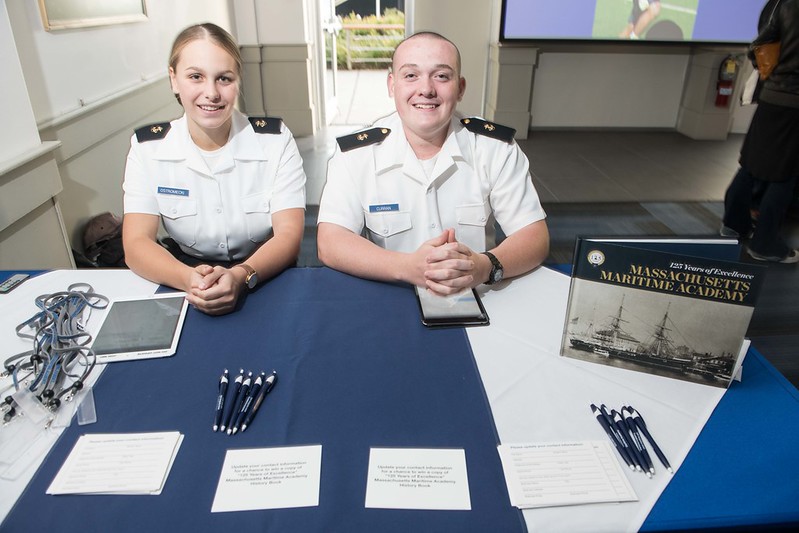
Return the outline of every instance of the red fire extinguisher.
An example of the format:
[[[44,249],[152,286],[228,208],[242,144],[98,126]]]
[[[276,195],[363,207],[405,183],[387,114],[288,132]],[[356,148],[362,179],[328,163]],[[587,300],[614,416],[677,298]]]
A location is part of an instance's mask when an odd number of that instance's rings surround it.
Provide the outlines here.
[[[715,105],[718,107],[728,107],[731,96],[734,90],[734,85],[737,74],[737,70],[738,66],[736,60],[731,56],[727,56],[720,65],[716,91]]]

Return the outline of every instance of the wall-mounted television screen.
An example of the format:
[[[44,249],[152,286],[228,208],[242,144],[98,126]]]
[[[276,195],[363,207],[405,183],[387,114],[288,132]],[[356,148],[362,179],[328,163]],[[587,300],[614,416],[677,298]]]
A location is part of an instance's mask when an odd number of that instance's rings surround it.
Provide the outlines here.
[[[743,44],[751,42],[757,33],[757,21],[767,0],[503,0],[501,30],[501,41],[569,40],[574,41],[600,40],[605,41],[638,40],[664,42],[686,42]]]

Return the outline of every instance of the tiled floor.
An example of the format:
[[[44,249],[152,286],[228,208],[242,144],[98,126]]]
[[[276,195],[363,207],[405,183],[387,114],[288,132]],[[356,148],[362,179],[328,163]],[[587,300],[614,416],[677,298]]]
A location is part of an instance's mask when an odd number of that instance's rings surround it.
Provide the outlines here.
[[[695,141],[674,132],[596,132],[536,131],[519,143],[530,161],[531,174],[547,213],[551,239],[551,251],[547,263],[570,263],[576,235],[622,235],[717,236],[723,209],[723,194],[737,167],[738,151],[744,136],[732,135],[725,141]],[[748,332],[756,348],[795,385],[799,387],[799,265],[771,265]],[[328,159],[332,155],[336,136],[350,132],[366,124],[334,125],[316,136],[297,139],[308,177],[306,227],[300,262],[300,266],[317,266],[315,222]],[[385,101],[381,98],[360,100],[359,121],[372,109],[374,118],[385,114]],[[799,218],[793,212],[788,222],[789,242],[799,248]],[[743,254],[741,261],[753,261]],[[369,77],[358,78],[362,84]]]

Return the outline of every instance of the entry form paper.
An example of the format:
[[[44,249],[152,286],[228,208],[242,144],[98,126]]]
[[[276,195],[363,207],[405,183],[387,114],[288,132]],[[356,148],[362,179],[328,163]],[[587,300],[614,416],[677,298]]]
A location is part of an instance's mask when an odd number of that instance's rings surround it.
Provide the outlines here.
[[[60,470],[47,490],[47,494],[160,494],[183,438],[179,431],[159,433],[106,434],[88,434],[80,437]]]
[[[512,505],[521,509],[608,502],[636,501],[637,497],[609,443],[604,441],[529,444],[511,444],[497,446],[500,456]]]
[[[317,445],[302,446],[227,450],[211,512],[221,512],[306,507],[319,506],[319,499],[322,445]]]
[[[365,508],[436,510],[471,510],[471,505],[466,466],[465,453],[464,449],[372,448],[370,452],[365,503]]]

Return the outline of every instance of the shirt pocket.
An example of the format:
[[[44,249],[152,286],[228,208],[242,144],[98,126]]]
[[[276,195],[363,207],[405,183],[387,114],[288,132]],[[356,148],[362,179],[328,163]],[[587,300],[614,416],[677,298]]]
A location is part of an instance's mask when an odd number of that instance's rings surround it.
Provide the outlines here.
[[[267,192],[259,192],[261,193],[252,194],[242,198],[242,205],[245,216],[248,238],[253,242],[258,243],[266,241],[272,228],[270,207],[271,201],[271,195]]]
[[[189,247],[196,245],[198,220],[197,211],[197,204],[195,200],[179,198],[173,198],[158,196],[159,209],[162,216],[165,228],[171,237],[176,241]]]
[[[456,232],[456,236],[457,240],[465,244],[475,251],[484,251],[486,246],[486,226],[490,217],[490,210],[487,202],[476,204],[467,204],[455,207],[457,225]]]
[[[365,222],[368,232],[368,236],[371,241],[385,249],[394,250],[400,250],[398,242],[402,238],[402,234],[413,228],[410,212],[389,212],[374,213],[370,212],[365,212]]]

